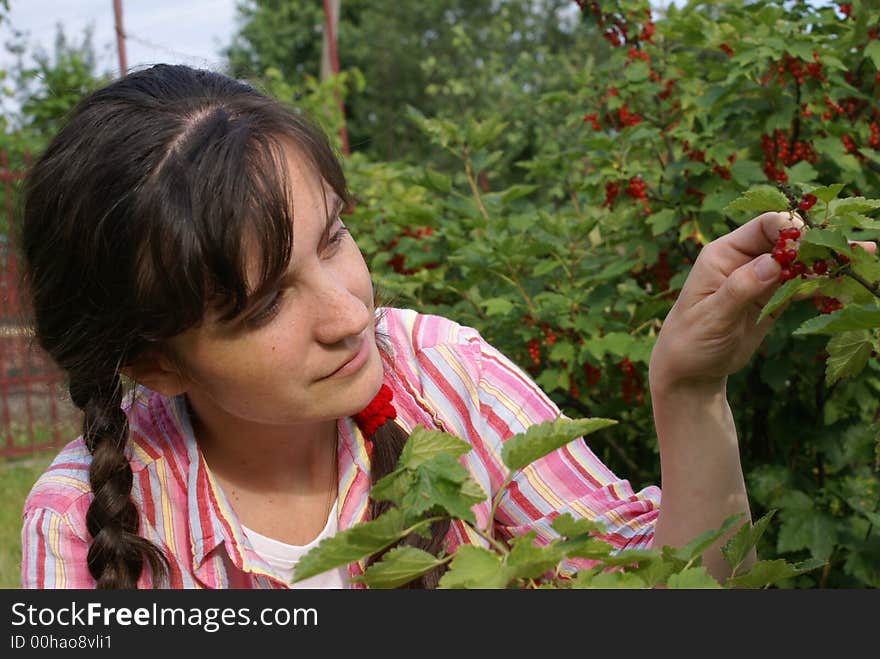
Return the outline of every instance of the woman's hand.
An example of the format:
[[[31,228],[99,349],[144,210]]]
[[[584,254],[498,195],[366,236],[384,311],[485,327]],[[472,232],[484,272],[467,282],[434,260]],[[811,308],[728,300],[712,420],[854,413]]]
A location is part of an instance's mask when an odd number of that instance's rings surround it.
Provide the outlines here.
[[[731,232],[707,244],[700,253],[673,307],[665,319],[651,355],[649,371],[652,392],[716,390],[726,382],[726,377],[745,366],[775,320],[786,309],[787,303],[760,323],[756,323],[762,309],[779,286],[780,266],[769,254],[782,228],[803,226],[803,220],[789,212],[769,212],[755,218]],[[871,253],[876,253],[876,242],[857,242]]]

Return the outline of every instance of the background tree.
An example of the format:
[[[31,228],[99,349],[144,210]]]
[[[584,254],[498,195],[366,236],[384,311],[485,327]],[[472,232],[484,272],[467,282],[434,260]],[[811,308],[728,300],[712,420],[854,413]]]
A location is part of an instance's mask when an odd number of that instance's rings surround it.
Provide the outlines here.
[[[359,70],[366,84],[346,97],[347,125],[351,147],[380,160],[403,159],[414,162],[427,157],[437,158],[421,131],[406,117],[407,105],[441,116],[479,116],[494,108],[503,107],[520,121],[530,116],[530,107],[521,107],[522,94],[510,94],[509,89],[529,90],[533,94],[549,89],[559,78],[560,57],[571,52],[570,67],[580,55],[575,45],[575,25],[581,20],[577,7],[567,0],[509,0],[501,3],[490,0],[440,0],[428,3],[396,2],[392,0],[343,0],[336,39],[341,70]],[[232,75],[260,79],[271,68],[289,85],[302,86],[304,77],[317,77],[320,62],[323,15],[320,3],[303,3],[292,0],[249,0],[238,5],[239,30],[226,52]],[[523,146],[511,144],[505,153],[522,150]],[[516,132],[518,140],[530,130]]]

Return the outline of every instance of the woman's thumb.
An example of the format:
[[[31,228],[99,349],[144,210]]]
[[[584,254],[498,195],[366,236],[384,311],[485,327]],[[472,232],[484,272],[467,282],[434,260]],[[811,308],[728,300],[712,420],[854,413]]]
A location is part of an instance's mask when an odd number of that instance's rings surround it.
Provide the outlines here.
[[[757,303],[762,307],[777,284],[781,271],[781,267],[770,255],[765,253],[734,271],[730,274],[721,288],[723,309],[722,314],[732,320],[740,316],[748,307]]]

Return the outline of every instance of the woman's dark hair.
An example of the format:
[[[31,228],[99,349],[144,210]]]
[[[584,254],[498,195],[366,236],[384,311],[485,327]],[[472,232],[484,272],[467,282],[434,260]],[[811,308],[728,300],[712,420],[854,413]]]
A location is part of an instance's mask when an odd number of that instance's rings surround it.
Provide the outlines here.
[[[349,200],[343,171],[323,132],[299,114],[244,83],[213,72],[161,64],[126,76],[84,97],[26,177],[21,241],[35,333],[39,344],[67,374],[72,402],[83,411],[83,437],[92,457],[89,474],[93,497],[86,518],[92,539],[87,562],[98,588],[134,588],[147,561],[155,588],[167,580],[168,563],[160,549],[139,535],[139,514],[131,496],[133,477],[127,454],[128,422],[122,407],[120,368],[131,364],[149,348],[160,349],[166,340],[200,323],[207,308],[220,309],[223,321],[236,318],[284,275],[292,250],[292,216],[283,153],[288,144],[301,153],[345,202]],[[393,422],[377,431],[372,481],[393,470],[407,434]],[[448,528],[447,524],[430,539],[406,539],[436,553]],[[247,259],[253,249],[261,266],[255,282],[248,284]],[[415,587],[436,586],[438,572],[410,583]],[[382,509],[373,502],[370,507],[375,515]]]

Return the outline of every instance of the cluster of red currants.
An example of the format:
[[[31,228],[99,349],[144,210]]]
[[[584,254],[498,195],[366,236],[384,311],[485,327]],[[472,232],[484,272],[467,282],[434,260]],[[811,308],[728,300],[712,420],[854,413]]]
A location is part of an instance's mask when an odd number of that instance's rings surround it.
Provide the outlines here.
[[[801,261],[797,261],[799,241],[801,234],[800,228],[790,227],[780,230],[778,238],[771,253],[772,258],[778,262],[782,268],[779,281],[783,283],[796,277],[806,278],[809,271],[817,275],[825,275],[828,271],[828,262],[823,259],[817,259],[809,266]],[[824,315],[843,308],[842,303],[833,297],[819,296],[813,299],[814,304]],[[816,196],[807,193],[802,199],[799,205],[800,209],[806,211],[816,203]],[[850,262],[847,257],[840,255],[840,260],[845,263]]]

